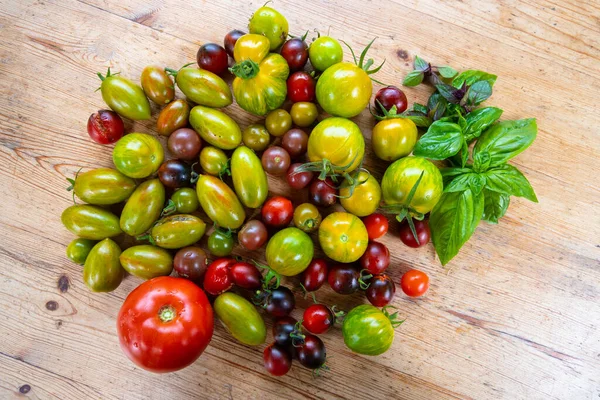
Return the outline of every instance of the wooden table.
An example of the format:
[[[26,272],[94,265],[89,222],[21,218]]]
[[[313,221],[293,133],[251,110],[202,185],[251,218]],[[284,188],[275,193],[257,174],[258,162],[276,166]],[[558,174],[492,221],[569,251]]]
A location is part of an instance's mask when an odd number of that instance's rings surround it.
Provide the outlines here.
[[[339,327],[324,335],[331,371],[317,379],[297,364],[285,378],[270,377],[262,366],[262,347],[250,348],[235,342],[219,324],[209,348],[194,365],[178,373],[155,375],[136,368],[120,351],[114,322],[121,302],[141,280],[129,276],[113,294],[92,294],[82,283],[81,268],[65,259],[65,247],[73,237],[60,225],[59,214],[72,202],[64,181],[79,169],[111,165],[111,146],[98,146],[89,140],[85,127],[88,115],[105,106],[96,90],[100,83],[95,74],[109,66],[136,80],[147,63],[177,67],[194,60],[199,43],[220,42],[227,31],[245,26],[252,12],[264,2],[144,0],[93,0],[63,1],[3,0],[0,4],[0,278],[0,398],[18,397],[75,399],[90,398],[240,398],[573,399],[600,398],[600,248],[599,166],[600,10],[596,1],[433,1],[277,1],[274,6],[287,16],[294,35],[316,27],[361,48],[377,35],[371,56],[388,61],[377,79],[399,85],[417,54],[436,64],[485,70],[499,75],[490,103],[505,109],[503,119],[538,118],[539,136],[531,148],[514,160],[536,189],[539,205],[516,198],[498,226],[482,223],[469,243],[445,270],[441,267],[430,244],[422,250],[408,249],[391,233],[382,240],[394,253],[390,273],[396,282],[409,267],[421,268],[431,276],[432,287],[425,298],[412,301],[399,293],[393,303],[408,320],[398,329],[392,349],[381,357],[358,357],[344,347]],[[363,294],[344,298],[327,289],[318,292],[319,300],[347,308],[364,301]],[[232,105],[227,110],[243,127],[255,120]],[[356,119],[368,139],[374,121],[366,111]],[[407,89],[410,101],[426,101],[430,88]],[[281,179],[270,179],[273,193],[291,194]],[[131,130],[152,133],[154,121],[126,126]],[[379,177],[386,166],[370,157],[367,166]],[[309,301],[298,298],[297,318]]]

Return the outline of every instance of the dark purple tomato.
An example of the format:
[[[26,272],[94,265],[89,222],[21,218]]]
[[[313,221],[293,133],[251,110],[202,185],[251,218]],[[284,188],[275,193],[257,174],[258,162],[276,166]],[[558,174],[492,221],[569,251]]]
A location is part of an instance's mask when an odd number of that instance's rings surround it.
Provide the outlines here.
[[[306,290],[306,291],[310,292],[318,290],[325,282],[327,280],[329,267],[324,259],[313,259],[309,265],[303,272],[300,277],[300,281]]]
[[[225,36],[224,41],[224,47],[228,55],[233,58],[233,52],[235,45],[235,44],[240,37],[246,34],[245,32],[238,30],[232,30]]]
[[[398,113],[402,113],[407,109],[408,103],[407,98],[405,94],[402,90],[397,87],[393,86],[388,86],[383,88],[378,91],[375,97],[375,101],[374,105],[377,115],[384,115],[378,102],[388,111],[395,105]]]
[[[256,266],[247,262],[237,262],[230,267],[232,277],[235,285],[245,289],[257,289],[261,287],[262,283],[262,275]]]
[[[296,348],[297,356],[300,363],[305,367],[311,369],[316,369],[324,365],[326,358],[326,351],[325,346],[321,339],[314,335],[310,334],[306,334],[302,345]]]
[[[267,298],[265,309],[271,315],[277,317],[282,317],[288,315],[292,312],[295,307],[295,298],[292,292],[288,287],[280,286],[276,289],[272,289]]]
[[[388,268],[390,261],[390,254],[388,248],[384,244],[374,241],[370,241],[364,253],[359,260],[362,268],[368,270],[372,274],[380,274]]]
[[[172,155],[177,158],[188,161],[195,160],[198,156],[202,147],[202,142],[197,132],[189,128],[181,128],[174,131],[168,138],[167,146]]]
[[[366,296],[371,304],[377,307],[383,307],[389,304],[392,300],[395,294],[396,288],[392,279],[387,274],[380,274],[372,276],[369,286],[366,291]]]
[[[413,220],[414,226],[419,240],[418,244],[413,234],[407,221],[405,220],[400,224],[399,235],[402,242],[406,245],[413,248],[417,248],[426,245],[430,240],[431,235],[429,226],[427,220],[420,221],[416,220]]]
[[[314,173],[312,171],[300,172],[297,173],[294,171],[304,164],[300,163],[295,163],[290,165],[288,169],[286,177],[287,181],[291,188],[299,190],[304,188],[308,186],[314,177]]]
[[[228,59],[226,50],[220,45],[213,43],[207,43],[200,47],[197,53],[197,62],[200,68],[214,73],[220,75],[226,71],[228,67]]]
[[[303,69],[308,59],[308,46],[305,41],[299,38],[292,38],[284,43],[280,51],[280,53],[287,62],[289,67],[290,71],[293,72]]]
[[[287,93],[288,97],[293,103],[300,102],[313,102],[315,98],[315,79],[307,73],[302,71],[298,71],[293,73],[287,80]]]
[[[297,158],[305,154],[307,149],[308,136],[302,129],[294,128],[289,130],[283,135],[281,145],[289,154],[293,158]]]
[[[352,294],[359,289],[360,271],[351,264],[338,264],[331,268],[328,273],[328,282],[331,288],[337,293],[347,295]]]
[[[180,187],[189,186],[191,178],[191,169],[189,165],[179,160],[168,160],[159,167],[158,176],[161,182],[167,187],[175,189]]]
[[[176,271],[179,276],[200,284],[203,280],[208,264],[208,260],[206,252],[201,248],[194,246],[190,246],[178,250],[174,258],[173,263],[174,270]]]
[[[272,175],[282,175],[286,172],[290,165],[291,160],[289,154],[286,150],[281,147],[277,146],[271,146],[265,150],[263,154],[261,159],[262,165],[266,172]]]
[[[310,332],[314,334],[321,334],[327,332],[334,323],[335,321],[335,316],[330,308],[322,304],[313,304],[304,310],[303,319],[303,326]]]
[[[292,365],[292,359],[291,352],[285,348],[274,343],[265,348],[263,355],[263,359],[265,368],[271,375],[278,376],[283,376],[289,371]]]
[[[335,186],[335,183],[329,178],[322,180],[315,178],[311,184],[309,189],[310,197],[310,201],[316,205],[326,207],[333,205],[337,202],[337,197],[338,191]]]
[[[88,118],[87,129],[89,135],[94,142],[101,144],[109,144],[114,143],[120,139],[124,133],[124,124],[120,116],[116,113],[110,110],[99,110]]]
[[[268,238],[268,234],[267,229],[261,221],[257,220],[251,220],[244,224],[238,233],[238,240],[241,245],[246,249],[252,251],[256,250],[264,245]]]
[[[293,345],[290,335],[295,329],[297,322],[297,320],[290,316],[283,316],[275,319],[272,330],[274,340],[278,345],[289,348]]]

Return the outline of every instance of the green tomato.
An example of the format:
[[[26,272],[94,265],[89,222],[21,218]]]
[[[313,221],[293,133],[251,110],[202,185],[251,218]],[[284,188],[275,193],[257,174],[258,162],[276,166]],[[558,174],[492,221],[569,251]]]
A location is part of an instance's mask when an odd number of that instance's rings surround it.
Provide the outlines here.
[[[195,190],[191,188],[181,188],[174,193],[171,198],[175,206],[178,213],[190,213],[194,212],[198,209],[199,205],[199,201]]]
[[[309,58],[312,66],[318,71],[324,71],[333,65],[341,62],[343,58],[343,50],[341,44],[336,39],[326,36],[321,36],[311,43],[309,50]]]
[[[358,115],[368,106],[372,93],[372,82],[368,75],[364,70],[353,64],[349,63],[338,63],[326,69],[317,81],[316,90],[317,101],[326,112],[335,116],[350,118]]]
[[[246,216],[245,211],[242,205],[233,190],[226,184],[218,178],[207,175],[200,175],[196,188],[201,207],[211,220],[221,227],[234,230],[239,228],[243,223]]]
[[[146,280],[161,276],[166,276],[170,274],[173,268],[173,258],[169,252],[159,247],[148,245],[138,245],[129,248],[122,252],[119,258],[122,267],[130,274]]]
[[[270,142],[270,136],[268,131],[264,125],[258,124],[252,124],[245,129],[242,133],[242,139],[244,144],[249,148],[255,151],[260,151],[265,150],[268,146]]]
[[[226,150],[230,150],[235,148],[241,143],[242,137],[241,131],[237,123],[230,117],[221,111],[202,106],[195,106],[190,113],[190,123],[195,131],[199,134],[201,138],[213,146]]]
[[[300,127],[308,127],[312,125],[316,120],[318,116],[318,110],[316,104],[309,102],[297,102],[292,105],[290,112],[291,117],[294,124]]]
[[[91,250],[95,245],[97,241],[87,239],[77,238],[72,241],[67,247],[66,252],[68,258],[72,261],[83,266]]]
[[[231,160],[231,173],[235,191],[243,205],[249,208],[257,208],[261,206],[267,198],[268,192],[268,183],[267,176],[262,166],[261,159],[249,148],[242,146],[236,149],[233,154]]]
[[[116,236],[122,233],[119,223],[119,218],[111,212],[99,207],[90,205],[73,205],[64,210],[61,216],[61,221],[66,228],[75,235],[84,239],[99,240]]]
[[[119,260],[121,249],[115,242],[108,238],[101,241],[94,246],[90,252],[85,262],[83,272],[83,279],[86,285],[94,292],[109,292],[115,290],[120,284],[123,278],[124,272]]]
[[[131,133],[119,139],[113,150],[113,162],[118,171],[131,178],[145,178],[157,172],[164,159],[164,151],[160,142],[153,136],[141,133]]]
[[[132,194],[135,189],[136,185],[135,181],[116,170],[108,168],[100,168],[78,174],[75,179],[73,186],[74,193],[78,198],[87,203],[97,205],[108,205],[118,203],[124,201]]]
[[[294,227],[290,227],[282,230],[273,235],[267,244],[266,253],[266,260],[269,267],[279,274],[286,276],[294,276],[299,274],[307,268],[313,258],[314,248],[312,240],[306,233],[299,229]]]
[[[279,47],[287,39],[289,28],[288,21],[281,13],[270,7],[263,6],[255,12],[249,22],[248,28],[250,33],[264,35],[269,39],[270,45],[270,50],[273,51]]]
[[[201,152],[199,157],[200,165],[204,172],[210,175],[216,176],[221,175],[227,171],[228,167],[228,158],[226,154],[222,150],[215,147],[209,146],[203,148]]]
[[[151,115],[150,105],[142,88],[130,80],[119,75],[111,75],[109,69],[106,78],[98,74],[102,82],[100,88],[103,100],[113,110],[122,116],[134,120],[145,120],[150,119]]]
[[[358,126],[350,120],[344,118],[332,117],[321,121],[312,131],[309,137],[307,148],[307,156],[311,162],[319,162],[325,159],[340,170],[336,172],[350,172],[356,169],[361,163],[364,156],[365,146],[364,137]]]
[[[188,67],[184,67],[177,72],[175,80],[180,90],[193,102],[199,105],[217,108],[222,108],[232,104],[232,94],[230,89],[226,82],[217,75],[207,70]]]
[[[204,221],[194,215],[184,214],[179,214],[166,217],[158,221],[153,227],[151,231],[151,236],[152,240],[157,246],[168,249],[179,249],[193,244],[200,240],[204,234],[206,229],[206,225]]]
[[[380,310],[374,306],[365,304],[353,308],[346,316],[343,323],[342,332],[346,346],[355,353],[367,355],[379,355],[387,351],[390,347],[394,338],[394,329],[388,317]]]
[[[229,332],[239,341],[244,344],[252,346],[257,346],[263,344],[266,338],[266,328],[265,323],[253,304],[241,296],[231,292],[227,292],[220,295],[215,299],[214,306],[215,313]]]
[[[274,136],[277,137],[283,136],[287,131],[291,129],[292,125],[292,118],[290,114],[285,110],[281,109],[277,109],[268,113],[265,120],[265,125],[269,133]]]
[[[153,179],[141,183],[128,200],[124,207],[120,217],[120,226],[123,231],[131,236],[137,236],[142,234],[152,227],[154,223],[160,216],[164,206],[165,200],[165,188],[159,179]]]
[[[209,252],[215,256],[220,257],[224,257],[229,255],[232,253],[234,242],[232,235],[229,233],[223,232],[217,229],[209,236],[207,245]]]

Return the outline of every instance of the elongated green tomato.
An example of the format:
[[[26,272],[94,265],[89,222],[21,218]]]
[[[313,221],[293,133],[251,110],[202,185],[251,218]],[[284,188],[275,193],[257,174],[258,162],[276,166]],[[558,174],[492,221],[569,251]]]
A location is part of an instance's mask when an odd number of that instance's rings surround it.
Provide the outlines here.
[[[121,214],[120,221],[120,228],[127,234],[131,236],[137,236],[142,234],[152,227],[155,221],[160,217],[165,201],[165,188],[159,179],[153,179],[141,183],[128,200],[125,205]]]
[[[162,109],[157,119],[157,132],[161,135],[168,136],[177,129],[187,126],[190,110],[188,103],[184,99],[179,99],[172,102]]]
[[[324,71],[333,65],[341,62],[343,58],[343,49],[339,42],[334,38],[326,36],[321,36],[311,43],[309,50],[309,58],[313,67],[318,71]]]
[[[418,131],[416,126],[413,121],[405,118],[384,119],[377,123],[372,132],[372,139],[371,141],[373,150],[377,157],[385,161],[393,161],[406,156],[411,153],[416,143],[418,135]]]
[[[150,105],[142,88],[130,80],[119,75],[112,75],[109,67],[106,77],[99,73],[98,75],[102,81],[100,89],[102,94],[102,98],[109,107],[120,115],[133,120],[145,120],[150,119],[151,115]]]
[[[146,280],[161,276],[166,276],[170,274],[173,268],[173,258],[168,251],[156,246],[148,245],[137,245],[124,250],[119,257],[120,262],[123,268],[130,274]]]
[[[213,176],[205,175],[200,175],[196,188],[199,201],[202,208],[212,221],[222,228],[237,229],[242,225],[246,216],[243,206],[232,189],[220,179]]]
[[[248,29],[251,34],[255,34],[264,35],[269,40],[270,46],[270,50],[273,51],[283,44],[283,42],[287,39],[289,28],[287,19],[280,13],[271,7],[263,6],[255,12],[249,22]]]
[[[61,221],[66,228],[75,235],[84,239],[99,240],[116,236],[122,233],[119,223],[119,218],[111,212],[99,207],[91,205],[73,205],[64,210],[61,216]]]
[[[195,131],[199,134],[201,138],[213,146],[221,149],[228,150],[234,149],[241,143],[242,137],[241,131],[237,123],[230,117],[221,111],[201,106],[195,106],[190,113],[190,123]]]
[[[75,179],[72,187],[76,196],[83,201],[90,204],[99,205],[107,205],[119,203],[127,199],[133,192],[136,186],[135,181],[116,170],[108,168],[100,168],[78,174]]]
[[[146,66],[142,72],[141,77],[141,83],[144,92],[148,98],[157,104],[162,105],[168,104],[170,102],[174,99],[174,85],[171,79],[164,70],[163,68],[156,66]]]
[[[266,250],[266,260],[269,267],[278,273],[284,276],[294,276],[299,274],[305,270],[309,265],[314,255],[314,248],[312,240],[306,233],[299,229],[294,227],[289,227],[278,232],[269,239]]]
[[[68,258],[75,263],[82,265],[84,264],[90,251],[96,245],[97,241],[87,239],[77,238],[72,241],[67,247],[66,252]]]
[[[217,108],[222,108],[232,104],[233,99],[230,88],[224,80],[217,75],[209,71],[197,68],[185,67],[177,71],[170,69],[166,69],[169,73],[175,76],[175,81],[180,90],[184,93],[189,100],[199,105]]]
[[[131,178],[145,178],[155,173],[163,162],[164,158],[164,151],[160,142],[154,137],[150,135],[141,133],[130,133],[119,140],[113,150],[113,162],[118,171]]]
[[[183,188],[176,191],[171,197],[171,198],[178,213],[190,213],[194,212],[198,209],[199,205],[199,201],[195,190],[191,188]]]
[[[390,348],[393,342],[394,336],[394,328],[389,316],[374,306],[364,304],[353,308],[346,316],[343,323],[342,330],[344,341],[347,347],[354,352],[360,354],[373,356],[382,354]]]
[[[322,222],[319,228],[318,235],[321,248],[328,257],[335,261],[343,263],[349,263],[357,261],[364,253],[368,244],[368,234],[364,223],[356,216],[352,214],[344,212],[334,212],[326,217]]]
[[[214,311],[225,327],[237,340],[244,344],[252,346],[257,346],[263,344],[266,338],[266,327],[262,318],[253,304],[241,296],[231,292],[225,292],[216,298],[214,304]]]
[[[210,175],[216,176],[220,176],[227,173],[228,169],[228,158],[226,154],[220,149],[212,146],[208,146],[203,148],[200,154],[199,158],[201,169],[206,173]]]
[[[113,241],[107,238],[101,241],[94,246],[90,252],[85,262],[83,272],[83,279],[86,285],[94,292],[109,292],[115,290],[120,284],[123,278],[124,271],[120,263],[119,258],[121,251],[120,247]]]
[[[241,146],[236,149],[233,154],[231,160],[231,171],[233,183],[235,191],[243,205],[249,208],[257,208],[261,206],[267,198],[268,192],[268,183],[267,176],[262,166],[261,161],[255,153],[247,147]]]
[[[379,206],[381,199],[381,188],[375,177],[366,171],[360,171],[357,176],[353,178],[358,184],[351,191],[351,186],[348,181],[344,181],[340,190],[340,202],[345,210],[359,217],[363,217],[374,213]]]
[[[168,249],[176,249],[188,246],[193,244],[200,240],[204,234],[206,229],[206,225],[204,221],[194,215],[184,214],[179,214],[166,217],[158,221],[153,227],[151,231],[151,237],[153,241],[157,246]]]

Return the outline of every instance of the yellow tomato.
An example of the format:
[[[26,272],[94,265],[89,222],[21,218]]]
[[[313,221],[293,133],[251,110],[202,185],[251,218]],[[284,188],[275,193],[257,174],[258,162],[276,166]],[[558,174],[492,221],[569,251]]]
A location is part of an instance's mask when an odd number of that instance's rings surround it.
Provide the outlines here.
[[[376,178],[365,171],[361,171],[356,178],[358,184],[350,196],[351,188],[347,180],[345,181],[340,189],[340,203],[347,211],[357,216],[362,217],[372,214],[379,206],[381,199],[381,188]]]
[[[324,218],[319,228],[318,234],[321,247],[327,256],[335,261],[343,263],[349,263],[357,261],[364,253],[368,244],[368,236],[366,228],[362,221],[356,216],[352,214],[343,212],[335,212]]]
[[[380,121],[374,128],[372,134],[372,144],[373,150],[377,157],[385,161],[393,161],[406,156],[411,153],[416,143],[418,135],[417,128],[413,121],[405,118],[394,118]]]

